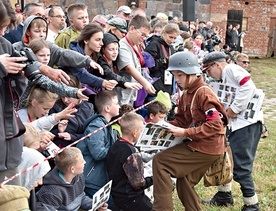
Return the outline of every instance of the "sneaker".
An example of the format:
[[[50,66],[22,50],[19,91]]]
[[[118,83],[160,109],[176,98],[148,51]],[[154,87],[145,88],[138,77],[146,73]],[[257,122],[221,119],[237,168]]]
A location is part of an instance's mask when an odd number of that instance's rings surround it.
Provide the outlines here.
[[[231,192],[219,192],[221,191],[218,192],[214,195],[212,199],[208,200],[203,200],[202,203],[204,204],[208,204],[214,206],[225,206],[232,205],[234,204],[233,199]]]
[[[258,204],[250,205],[244,205],[241,210],[242,211],[259,211],[260,209],[259,208],[259,204],[257,203]]]

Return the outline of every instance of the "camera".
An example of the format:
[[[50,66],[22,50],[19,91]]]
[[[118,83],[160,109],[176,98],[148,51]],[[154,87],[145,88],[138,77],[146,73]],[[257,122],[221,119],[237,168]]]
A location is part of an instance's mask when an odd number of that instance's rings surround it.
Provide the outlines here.
[[[36,56],[30,48],[25,47],[18,51],[16,49],[15,52],[10,56],[13,57],[25,57],[28,59],[25,61],[21,63],[25,64],[27,64],[26,65],[23,70],[24,70],[24,75],[30,80],[34,80],[40,77],[41,75],[41,74],[38,68],[38,64]]]
[[[217,44],[221,43],[221,38],[215,34],[213,34],[211,38],[213,41],[214,45],[219,45]]]

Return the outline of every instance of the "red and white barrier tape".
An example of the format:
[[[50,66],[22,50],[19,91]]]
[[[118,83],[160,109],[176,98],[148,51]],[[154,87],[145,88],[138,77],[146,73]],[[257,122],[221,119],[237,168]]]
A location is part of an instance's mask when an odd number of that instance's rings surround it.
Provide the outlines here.
[[[73,146],[85,139],[96,133],[105,128],[113,124],[122,118],[123,117],[120,117],[116,119],[103,126],[81,138],[72,143],[65,147],[59,150],[53,155],[47,157],[42,161],[34,164],[21,172],[16,174],[11,177],[6,179],[1,183],[0,182],[0,187],[1,187],[10,181],[23,174],[38,166],[42,163],[54,157],[58,154],[65,150],[65,149]],[[141,109],[154,102],[156,100],[153,100],[131,111],[131,112],[135,112]]]

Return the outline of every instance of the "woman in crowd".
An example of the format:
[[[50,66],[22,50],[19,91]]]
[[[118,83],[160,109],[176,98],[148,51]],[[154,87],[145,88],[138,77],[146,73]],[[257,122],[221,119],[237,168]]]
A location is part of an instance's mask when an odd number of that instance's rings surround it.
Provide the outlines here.
[[[178,24],[173,23],[169,23],[163,27],[163,30],[161,34],[161,37],[157,37],[151,41],[147,47],[146,47],[145,51],[151,54],[155,61],[155,66],[151,68],[149,68],[150,72],[150,75],[153,79],[153,77],[160,78],[153,84],[156,91],[156,93],[161,90],[170,94],[170,96],[173,92],[173,84],[174,82],[172,74],[166,70],[168,66],[168,58],[174,53],[174,49],[172,45],[179,34],[180,33]],[[156,97],[154,96],[150,96],[154,98]]]

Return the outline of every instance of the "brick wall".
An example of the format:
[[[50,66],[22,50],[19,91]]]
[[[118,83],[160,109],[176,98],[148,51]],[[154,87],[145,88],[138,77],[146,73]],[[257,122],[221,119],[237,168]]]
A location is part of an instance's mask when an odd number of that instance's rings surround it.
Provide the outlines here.
[[[276,17],[276,0],[197,0],[195,3],[196,12],[195,17],[200,20],[209,21],[209,20],[213,22],[215,26],[220,26],[225,32],[226,28],[228,10],[243,10],[243,17],[247,19],[247,34],[244,39],[244,45],[243,52],[253,56],[259,56],[261,57],[266,56],[268,47],[268,35],[270,23],[270,18]],[[126,4],[131,1],[123,0],[80,0],[76,1],[72,0],[39,0],[46,6],[53,4],[60,4],[63,6],[67,6],[72,3],[79,2],[85,3],[88,7],[89,16],[91,20],[96,14],[115,14],[118,7]],[[148,16],[155,15],[159,12],[163,12],[171,16],[177,16],[182,19],[182,0],[139,0],[139,7],[146,9],[146,13]],[[28,0],[26,3],[30,2],[32,0]]]

